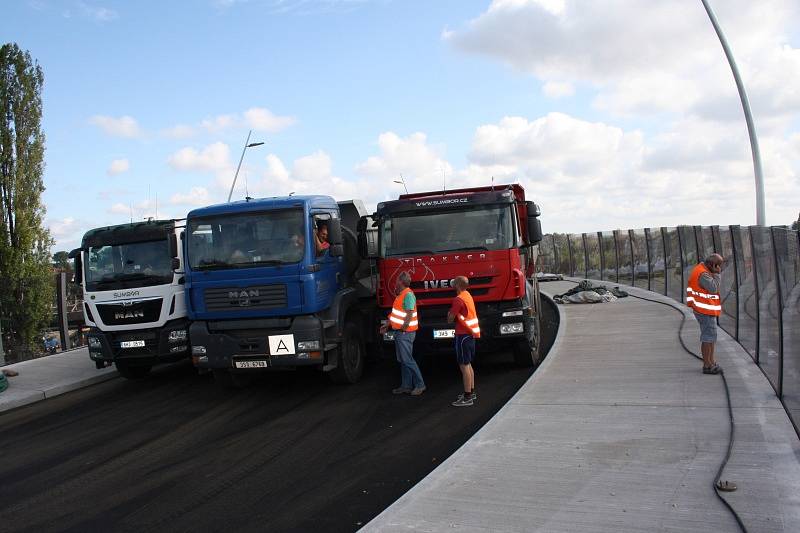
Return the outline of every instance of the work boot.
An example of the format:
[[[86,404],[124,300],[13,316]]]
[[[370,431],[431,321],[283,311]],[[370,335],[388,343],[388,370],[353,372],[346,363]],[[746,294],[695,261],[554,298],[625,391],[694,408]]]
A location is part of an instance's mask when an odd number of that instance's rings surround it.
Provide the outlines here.
[[[420,396],[426,389],[425,385],[421,387],[418,387],[413,389],[410,393],[413,396]]]

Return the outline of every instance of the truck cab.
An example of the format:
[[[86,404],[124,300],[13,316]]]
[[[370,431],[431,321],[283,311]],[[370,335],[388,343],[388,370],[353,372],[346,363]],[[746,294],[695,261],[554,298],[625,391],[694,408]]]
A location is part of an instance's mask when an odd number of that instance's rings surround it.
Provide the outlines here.
[[[343,207],[327,196],[290,196],[281,198],[250,199],[193,210],[187,215],[185,240],[187,307],[192,323],[190,334],[194,364],[201,369],[210,369],[221,386],[243,386],[254,372],[311,366],[329,372],[334,381],[352,383],[360,378],[363,367],[365,315],[363,295],[351,277],[359,262],[354,232],[342,224],[343,219],[357,221],[365,211],[361,202],[349,202]],[[318,250],[316,236],[324,225],[329,237],[324,249]],[[344,208],[355,210],[356,214],[343,216]]]
[[[68,257],[75,259],[76,269],[75,280],[82,285],[84,318],[90,330],[87,336],[90,357],[99,369],[114,363],[120,374],[127,378],[139,378],[145,376],[154,365],[189,358],[188,325],[185,308],[183,259],[179,240],[184,227],[175,220],[151,220],[144,222],[97,228],[89,231],[83,237],[81,247],[72,251]]]
[[[522,365],[531,366],[539,363],[539,321],[540,301],[535,276],[536,244],[541,238],[538,206],[525,200],[524,188],[517,184],[509,185],[406,194],[396,200],[379,203],[373,218],[377,233],[378,306],[387,314],[395,297],[396,278],[403,271],[409,272],[412,280],[411,287],[416,295],[420,322],[415,344],[428,349],[440,347],[450,350],[454,332],[453,325],[446,322],[446,315],[455,293],[453,281],[456,276],[466,276],[469,281],[469,291],[475,301],[481,329],[480,345],[496,348],[513,347],[515,360]],[[392,331],[383,336],[385,341],[392,342]],[[362,237],[362,255],[365,247]],[[362,223],[362,235],[366,224]]]

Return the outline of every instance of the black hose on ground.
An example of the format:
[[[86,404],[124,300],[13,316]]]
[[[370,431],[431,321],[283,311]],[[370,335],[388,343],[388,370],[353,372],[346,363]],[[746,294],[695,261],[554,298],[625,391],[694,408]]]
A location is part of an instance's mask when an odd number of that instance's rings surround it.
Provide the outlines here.
[[[722,378],[726,395],[730,426],[729,441],[727,451],[725,457],[719,467],[713,483],[713,487],[716,495],[733,516],[743,533],[749,533],[743,522],[735,510],[722,495],[720,481],[723,472],[731,456],[733,447],[735,440],[735,423],[733,414],[729,387],[723,371],[719,374]],[[631,297],[669,307],[681,315],[681,323],[679,327],[678,334],[679,341],[682,347],[688,354],[701,361],[702,357],[698,355],[688,348],[683,339],[682,333],[686,320],[686,316],[680,308],[670,303],[643,297],[627,293]],[[577,284],[579,283],[572,280],[563,280]]]

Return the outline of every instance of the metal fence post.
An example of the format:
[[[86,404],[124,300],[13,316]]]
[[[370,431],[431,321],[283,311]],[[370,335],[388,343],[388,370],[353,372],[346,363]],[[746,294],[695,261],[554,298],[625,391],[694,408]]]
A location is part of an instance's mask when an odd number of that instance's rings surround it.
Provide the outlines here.
[[[584,255],[583,253],[584,261],[584,273],[582,277],[585,279],[588,278],[588,265],[589,267],[588,258],[588,249],[586,241],[586,234],[582,232],[582,239],[583,247]]]
[[[676,226],[676,231],[678,243],[678,257],[680,266],[681,288],[680,292],[681,296],[680,302],[685,303],[685,290],[686,284],[685,279],[685,267],[683,257],[684,252],[683,239],[681,235],[680,226]]]
[[[572,240],[570,234],[566,234],[569,258],[569,266],[568,268],[570,277],[574,277],[574,258],[572,246]]]
[[[739,280],[738,261],[737,259],[738,255],[736,243],[736,239],[734,237],[734,227],[736,227],[736,231],[738,231],[738,226],[729,225],[728,228],[731,240],[731,248],[733,256],[734,277],[735,281],[734,286],[736,293],[736,312],[735,335],[736,340],[739,341],[740,336],[739,331],[740,313],[739,295],[740,297]]]
[[[652,269],[652,260],[650,250],[650,232],[649,228],[644,228],[645,242],[647,262],[647,278],[648,282],[647,287],[649,291],[652,291],[652,287],[651,278],[653,274]]]
[[[631,286],[635,286],[636,276],[636,258],[634,252],[634,232],[632,229],[628,229],[628,235],[630,252],[631,266]]]
[[[747,230],[750,241],[751,251],[751,256],[754,285],[756,308],[756,329],[755,350],[756,354],[755,361],[760,367],[760,316],[761,314],[760,301],[758,272],[756,255],[756,251],[752,234],[752,226],[748,226]]]
[[[668,246],[668,242],[666,234],[666,230],[665,226],[660,228],[660,233],[662,241],[663,259],[664,266],[663,270],[664,278],[664,295],[668,296],[669,292],[668,279],[668,268],[667,264]]]
[[[775,242],[775,227],[769,227],[770,231],[776,279],[776,285],[778,301],[778,312],[779,352],[778,397],[782,399],[783,372],[784,360],[784,344],[783,321],[783,307],[784,309],[782,282],[782,276],[777,248]]]

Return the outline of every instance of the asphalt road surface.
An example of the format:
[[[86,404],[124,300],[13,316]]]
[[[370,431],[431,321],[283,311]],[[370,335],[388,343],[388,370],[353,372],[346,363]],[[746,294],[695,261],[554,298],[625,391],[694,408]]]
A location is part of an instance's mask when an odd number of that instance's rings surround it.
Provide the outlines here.
[[[449,406],[460,391],[460,376],[453,358],[444,356],[423,367],[429,391],[420,397],[394,396],[389,391],[399,383],[399,371],[394,360],[372,361],[358,385],[332,386],[324,375],[314,372],[289,372],[265,375],[244,391],[220,391],[209,376],[197,376],[191,367],[182,364],[158,371],[145,380],[134,382],[118,379],[0,415],[0,531],[225,531],[352,531],[369,521],[437,466],[495,414],[530,376],[531,370],[513,367],[510,354],[500,354],[476,367],[477,404],[469,409]]]

